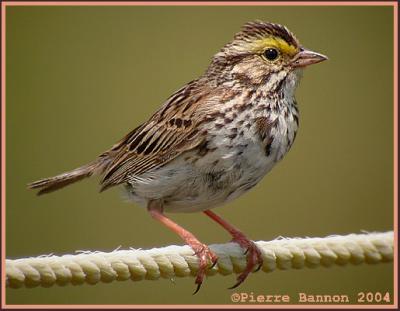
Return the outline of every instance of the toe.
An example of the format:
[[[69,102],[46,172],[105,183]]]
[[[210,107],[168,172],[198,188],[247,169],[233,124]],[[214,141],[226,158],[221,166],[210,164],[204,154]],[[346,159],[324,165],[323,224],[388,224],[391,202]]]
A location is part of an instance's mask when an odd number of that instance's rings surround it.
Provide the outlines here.
[[[260,251],[254,242],[249,240],[241,239],[240,241],[236,241],[240,244],[240,246],[246,249],[245,253],[247,260],[247,264],[245,269],[237,278],[237,282],[231,287],[229,288],[232,289],[238,287],[248,276],[251,272],[260,270],[263,264],[262,255]],[[257,266],[256,270],[253,269]]]
[[[202,284],[202,280],[198,282],[196,277],[195,285],[196,283],[197,285],[196,290],[194,291],[192,295],[194,295],[198,293],[200,289]]]
[[[196,278],[195,283],[197,287],[193,294],[196,294],[200,289],[207,271],[209,260],[211,263],[211,268],[213,268],[217,263],[218,258],[207,246],[203,244],[198,244],[200,245],[193,245],[192,247],[195,253],[199,260],[198,269]]]

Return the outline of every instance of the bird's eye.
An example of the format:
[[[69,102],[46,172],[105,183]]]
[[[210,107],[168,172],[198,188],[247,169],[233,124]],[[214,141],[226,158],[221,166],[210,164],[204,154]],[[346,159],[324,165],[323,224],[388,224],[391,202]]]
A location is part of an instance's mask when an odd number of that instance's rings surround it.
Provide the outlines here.
[[[279,54],[278,50],[274,48],[269,48],[265,50],[263,56],[264,54],[264,56],[267,60],[272,61],[276,60],[278,58]]]

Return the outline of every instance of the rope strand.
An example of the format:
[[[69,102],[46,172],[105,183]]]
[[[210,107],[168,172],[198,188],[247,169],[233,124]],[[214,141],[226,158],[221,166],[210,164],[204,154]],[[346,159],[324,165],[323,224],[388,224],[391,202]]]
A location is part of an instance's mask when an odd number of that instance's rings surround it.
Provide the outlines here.
[[[12,288],[44,286],[49,287],[54,285],[77,284],[119,281],[132,280],[156,280],[160,278],[167,278],[195,276],[198,266],[197,258],[189,246],[168,246],[168,247],[145,250],[116,250],[108,253],[104,252],[83,252],[72,255],[55,256],[51,255],[10,260],[6,259],[6,286]],[[394,237],[393,230],[385,233],[350,234],[343,236],[330,236],[323,238],[280,238],[269,242],[263,241],[255,242],[262,252],[264,261],[261,269],[265,272],[271,272],[277,269],[300,269],[311,267],[352,264],[388,262],[393,261],[393,243]],[[246,257],[243,250],[235,243],[210,245],[210,249],[219,257],[218,264],[207,272],[209,276],[217,274],[227,275],[243,271],[246,266]]]

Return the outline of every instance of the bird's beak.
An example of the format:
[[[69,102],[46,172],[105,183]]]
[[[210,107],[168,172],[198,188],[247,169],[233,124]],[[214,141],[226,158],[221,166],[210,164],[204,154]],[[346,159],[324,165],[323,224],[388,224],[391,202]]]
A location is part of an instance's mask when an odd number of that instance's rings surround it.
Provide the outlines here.
[[[324,61],[328,59],[328,57],[322,54],[314,52],[310,50],[302,50],[296,55],[292,61],[292,66],[296,68],[299,67],[304,67]]]

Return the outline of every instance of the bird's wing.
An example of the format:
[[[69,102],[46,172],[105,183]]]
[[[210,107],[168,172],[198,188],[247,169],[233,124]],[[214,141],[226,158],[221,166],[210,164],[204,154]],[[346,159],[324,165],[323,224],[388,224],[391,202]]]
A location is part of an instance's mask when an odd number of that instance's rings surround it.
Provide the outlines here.
[[[215,92],[196,87],[196,80],[186,85],[171,96],[157,112],[146,122],[131,132],[109,151],[107,153],[111,160],[104,171],[101,183],[102,186],[101,191],[112,186],[120,184],[128,181],[129,176],[136,176],[155,168],[162,166],[184,152],[194,148],[200,144],[205,138],[205,133],[199,129],[199,125],[204,118],[199,118],[200,115],[207,99],[215,95]]]

